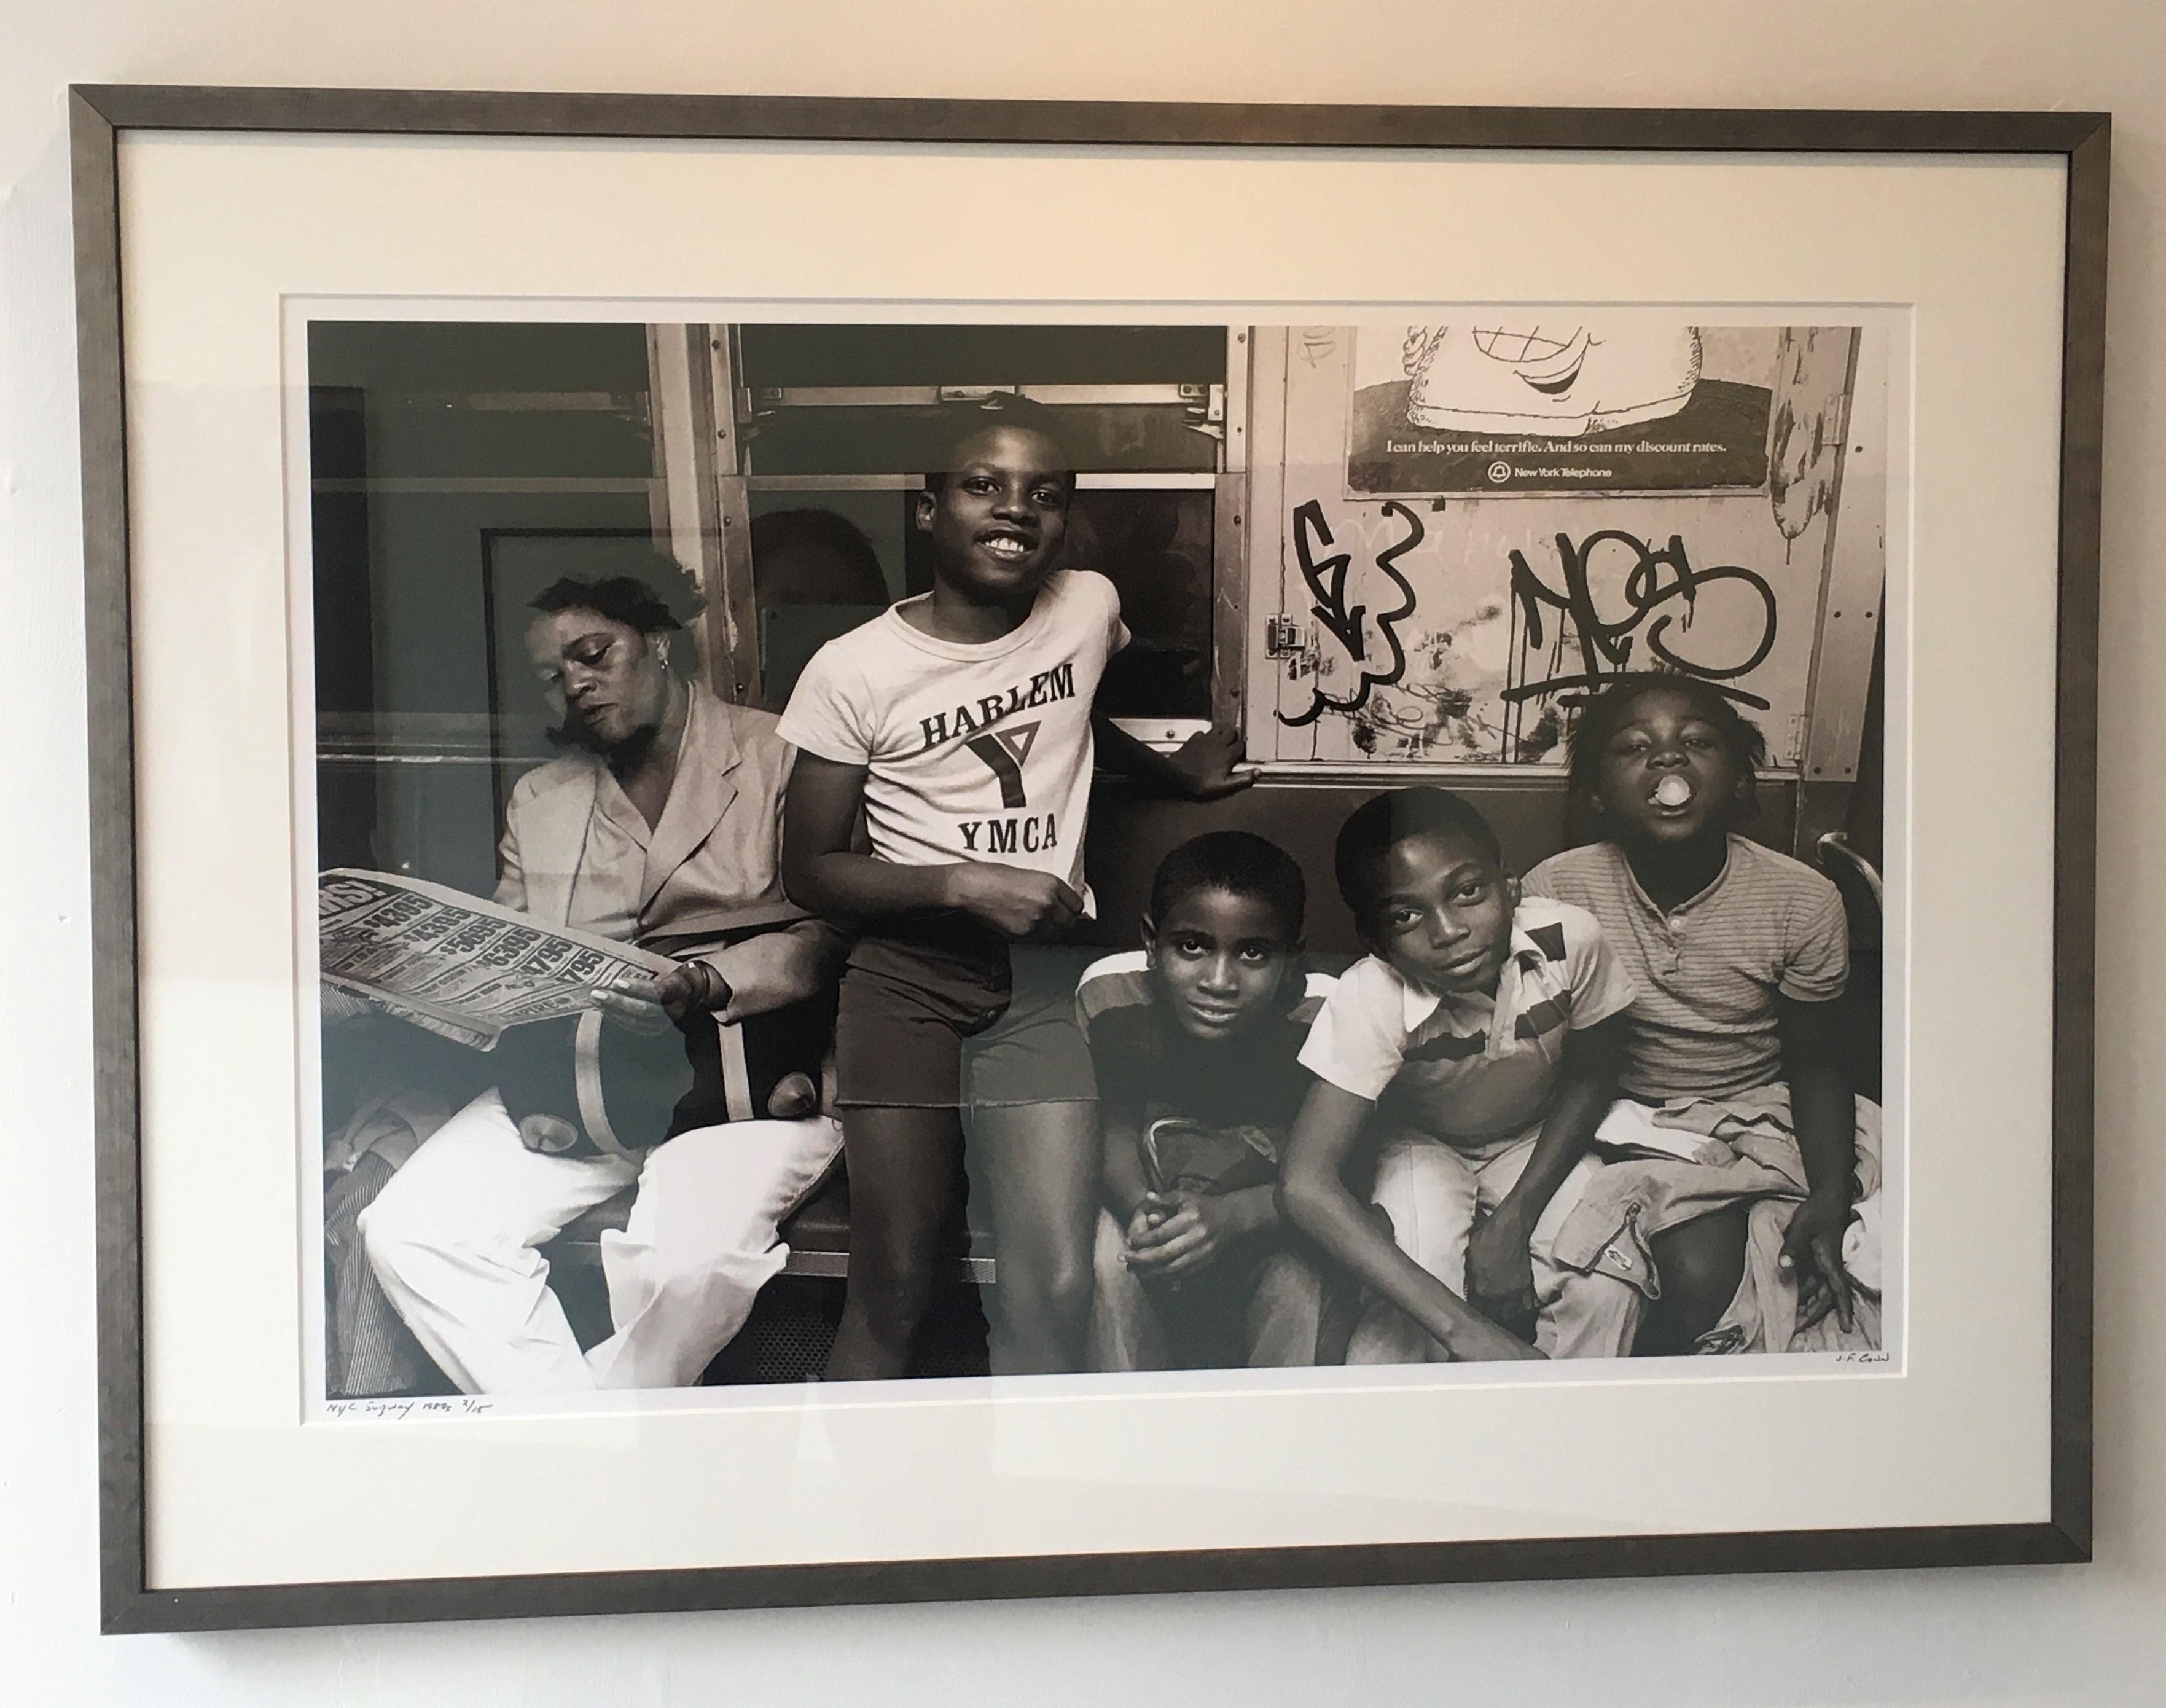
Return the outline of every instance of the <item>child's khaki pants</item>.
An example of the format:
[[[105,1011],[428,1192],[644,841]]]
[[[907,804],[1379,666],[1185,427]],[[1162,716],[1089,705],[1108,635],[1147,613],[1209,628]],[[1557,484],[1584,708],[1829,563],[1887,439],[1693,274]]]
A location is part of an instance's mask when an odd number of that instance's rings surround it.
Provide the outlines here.
[[[1461,1149],[1424,1134],[1402,1129],[1380,1145],[1373,1200],[1390,1219],[1396,1243],[1424,1268],[1465,1298],[1467,1249],[1478,1212],[1492,1211],[1519,1180],[1535,1148],[1536,1131],[1477,1148]],[[1579,1160],[1536,1220],[1529,1242],[1533,1283],[1539,1306],[1535,1345],[1550,1357],[1622,1357],[1630,1352],[1646,1301],[1638,1289],[1609,1275],[1580,1273],[1552,1261],[1552,1242],[1600,1164],[1590,1155]],[[1347,1352],[1349,1365],[1448,1362],[1446,1351],[1396,1307],[1372,1297],[1365,1306]]]

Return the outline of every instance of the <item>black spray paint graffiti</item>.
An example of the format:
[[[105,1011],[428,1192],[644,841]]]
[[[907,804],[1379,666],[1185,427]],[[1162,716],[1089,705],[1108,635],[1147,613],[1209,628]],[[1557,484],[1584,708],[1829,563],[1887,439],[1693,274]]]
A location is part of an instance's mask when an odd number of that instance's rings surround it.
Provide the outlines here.
[[[1623,531],[1603,530],[1577,543],[1561,532],[1555,539],[1564,585],[1560,590],[1545,584],[1517,549],[1510,553],[1512,595],[1524,626],[1523,657],[1544,645],[1543,606],[1566,613],[1577,641],[1579,670],[1564,669],[1562,629],[1550,667],[1559,674],[1508,686],[1502,697],[1510,703],[1574,690],[1597,690],[1607,675],[1630,669],[1635,640],[1643,640],[1648,658],[1639,668],[1668,667],[1707,680],[1730,698],[1755,709],[1768,710],[1769,701],[1729,683],[1757,668],[1774,646],[1778,625],[1777,599],[1767,581],[1753,571],[1731,564],[1696,570],[1680,536],[1672,535],[1661,552]],[[1720,664],[1685,656],[1667,642],[1675,613],[1661,608],[1683,600],[1682,627],[1688,628],[1700,590],[1723,583],[1740,584],[1758,595],[1764,612],[1759,638],[1741,661]],[[1614,621],[1605,621],[1597,607],[1588,583],[1588,563],[1598,547],[1614,542],[1635,554],[1623,588],[1626,611]]]
[[[1376,687],[1397,684],[1404,674],[1408,660],[1393,625],[1413,613],[1417,601],[1413,589],[1396,567],[1396,560],[1421,543],[1426,531],[1418,515],[1394,500],[1381,505],[1383,514],[1401,520],[1406,530],[1400,540],[1375,554],[1374,567],[1396,586],[1401,597],[1396,607],[1370,618],[1390,658],[1383,670],[1368,669],[1364,605],[1345,605],[1350,554],[1342,552],[1318,560],[1314,551],[1334,544],[1318,500],[1302,503],[1294,514],[1294,543],[1300,571],[1313,598],[1313,613],[1362,669],[1352,695],[1334,699],[1313,688],[1311,706],[1296,717],[1278,713],[1280,721],[1290,727],[1307,727],[1327,711],[1346,714],[1360,711]]]

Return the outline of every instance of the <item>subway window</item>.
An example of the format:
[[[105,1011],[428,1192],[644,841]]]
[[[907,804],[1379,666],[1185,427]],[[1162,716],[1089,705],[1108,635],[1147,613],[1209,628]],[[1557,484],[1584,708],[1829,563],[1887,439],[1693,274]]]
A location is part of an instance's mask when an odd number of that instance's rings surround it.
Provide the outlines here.
[[[1869,326],[1686,324],[1680,314],[1483,309],[1356,325],[318,322],[310,330],[319,727],[326,778],[321,827],[325,864],[362,864],[483,886],[510,784],[548,752],[549,717],[524,656],[531,600],[555,579],[668,558],[689,582],[687,656],[718,695],[779,711],[810,658],[827,642],[931,584],[917,502],[959,416],[1021,400],[1052,421],[1076,476],[1059,562],[1112,579],[1132,639],[1108,670],[1100,703],[1143,738],[1172,747],[1210,720],[1234,723],[1267,779],[1363,786],[1388,765],[1487,786],[1556,788],[1579,708],[1613,675],[1642,668],[1682,670],[1717,685],[1766,737],[1767,832],[1803,850],[1834,827],[1878,842],[1848,799],[1877,760],[1889,341]]]
[[[777,707],[818,645],[931,583],[927,542],[914,524],[918,495],[960,416],[1012,399],[1026,400],[1053,423],[1077,478],[1061,564],[1100,571],[1117,584],[1133,641],[1106,684],[1106,707],[1149,739],[1175,741],[1209,720],[1234,688],[1214,674],[1213,592],[1231,574],[1218,521],[1219,494],[1238,464],[1239,428],[1229,436],[1229,395],[1237,407],[1245,347],[1226,326],[748,325],[652,329],[670,526],[678,549],[720,593],[721,621],[706,638],[721,691]]]

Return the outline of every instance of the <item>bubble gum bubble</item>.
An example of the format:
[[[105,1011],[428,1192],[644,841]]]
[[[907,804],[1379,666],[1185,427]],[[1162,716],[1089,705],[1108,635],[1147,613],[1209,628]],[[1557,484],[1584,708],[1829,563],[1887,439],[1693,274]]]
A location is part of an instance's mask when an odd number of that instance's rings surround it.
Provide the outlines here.
[[[1655,791],[1655,798],[1658,804],[1667,807],[1677,807],[1684,805],[1692,798],[1693,791],[1689,784],[1682,777],[1672,775],[1663,779]]]

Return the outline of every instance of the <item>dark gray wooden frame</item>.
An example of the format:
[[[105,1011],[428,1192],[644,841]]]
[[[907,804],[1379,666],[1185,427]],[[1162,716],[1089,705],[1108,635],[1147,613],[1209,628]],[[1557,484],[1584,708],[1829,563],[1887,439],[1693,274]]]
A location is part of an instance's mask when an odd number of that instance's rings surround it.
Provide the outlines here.
[[[2110,118],[2092,114],[1509,108],[1061,103],[98,86],[71,92],[89,689],[103,1629],[131,1631],[641,1610],[1350,1584],[2074,1561],[2089,1557],[2092,1531],[2092,1154],[2097,628]],[[2068,174],[2059,524],[2054,1016],[2051,1517],[2044,1523],[934,1560],[159,1590],[146,1586],[130,630],[116,135],[139,130],[1070,145],[2020,155],[2060,157]]]

